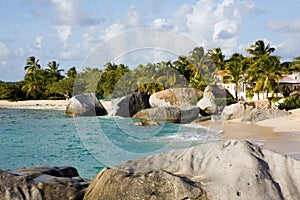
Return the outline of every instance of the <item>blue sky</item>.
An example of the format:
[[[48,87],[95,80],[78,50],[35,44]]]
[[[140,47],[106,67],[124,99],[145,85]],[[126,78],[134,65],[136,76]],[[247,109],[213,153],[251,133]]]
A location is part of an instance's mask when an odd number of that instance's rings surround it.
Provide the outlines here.
[[[74,66],[79,69],[83,67],[84,61],[93,49],[102,42],[109,40],[122,32],[139,28],[150,27],[165,28],[186,36],[206,49],[221,47],[228,57],[233,53],[238,52],[246,55],[245,49],[252,43],[259,39],[263,39],[276,48],[275,54],[282,56],[284,60],[291,60],[295,57],[300,55],[300,4],[298,0],[287,0],[283,1],[271,0],[149,0],[142,1],[134,0],[21,0],[3,1],[0,4],[0,19],[1,23],[0,42],[0,80],[7,81],[17,81],[23,79],[25,73],[24,66],[27,58],[32,55],[39,59],[41,65],[45,68],[48,62],[54,60],[60,63],[61,68],[67,69]],[[133,65],[139,62],[144,63],[143,59],[132,61],[128,58],[124,60],[126,65]],[[157,62],[166,57],[150,56]],[[137,57],[141,58],[141,51]],[[149,54],[149,50],[144,52]]]

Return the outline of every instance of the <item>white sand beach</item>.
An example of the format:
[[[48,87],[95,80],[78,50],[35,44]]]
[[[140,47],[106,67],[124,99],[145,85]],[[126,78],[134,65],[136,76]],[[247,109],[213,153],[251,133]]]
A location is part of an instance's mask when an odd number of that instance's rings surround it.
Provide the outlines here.
[[[20,108],[39,109],[46,109],[63,110],[67,106],[68,102],[68,100],[34,100],[18,101],[14,101],[0,100],[0,107],[13,108]]]
[[[238,120],[233,120],[224,122],[223,127],[224,133],[219,136],[224,139],[229,139],[248,140],[255,141],[263,143],[266,147],[271,149],[277,152],[286,154],[298,159],[300,159],[300,108],[295,110],[290,110],[291,114],[283,117],[274,118],[266,120],[251,124],[247,123],[238,122]],[[202,125],[209,127],[211,122],[209,121],[199,123]]]

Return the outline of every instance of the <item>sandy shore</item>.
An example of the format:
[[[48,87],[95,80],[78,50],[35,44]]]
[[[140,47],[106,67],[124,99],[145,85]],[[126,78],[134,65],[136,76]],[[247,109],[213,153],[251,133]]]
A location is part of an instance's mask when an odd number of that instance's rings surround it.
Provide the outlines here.
[[[226,139],[251,140],[251,141],[261,142],[265,146],[277,152],[286,154],[296,158],[300,160],[300,109],[298,109],[291,111],[292,114],[287,116],[270,119],[262,121],[252,124],[242,123],[237,120],[227,121],[218,126],[225,131],[220,136],[221,138]],[[214,127],[213,122],[209,121],[199,123],[202,125],[209,127]]]
[[[19,101],[13,102],[5,100],[0,100],[0,107],[18,108],[22,108],[41,109],[56,109],[60,110],[65,109],[65,108],[68,103],[68,101],[66,100],[33,100]]]

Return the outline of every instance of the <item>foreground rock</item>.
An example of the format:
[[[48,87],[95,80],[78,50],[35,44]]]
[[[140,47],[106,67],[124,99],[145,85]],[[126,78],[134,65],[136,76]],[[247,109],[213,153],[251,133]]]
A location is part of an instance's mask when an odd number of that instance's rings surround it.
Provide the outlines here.
[[[117,166],[113,169],[105,169],[101,171],[91,183],[84,197],[85,200],[110,199],[214,199],[218,200],[229,199],[254,199],[258,200],[273,199],[300,199],[300,162],[292,158],[274,152],[248,142],[238,141],[233,140],[231,141],[222,141],[169,152],[145,157],[134,161],[130,161]]]
[[[90,183],[84,180],[85,179],[80,178],[76,169],[72,167],[60,167],[41,166],[37,167],[31,167],[13,170],[0,171],[0,200],[21,199],[29,199],[59,200],[66,199],[79,200],[83,198],[85,191],[89,184]]]
[[[101,116],[106,115],[108,114],[106,110],[96,97],[95,93],[89,93],[87,94],[83,94],[77,95],[71,98],[66,108],[66,112],[65,112],[67,116]]]
[[[191,105],[195,105],[197,102],[199,98],[203,96],[203,92],[202,91],[191,88],[170,88],[172,89],[167,89],[163,91],[158,92],[151,95],[149,101],[151,107],[167,107],[172,106]]]
[[[131,117],[135,114],[143,109],[145,109],[150,108],[149,99],[149,95],[145,94],[146,93],[135,92],[131,94],[127,96],[126,96],[116,99],[112,99],[111,106],[111,110],[112,108],[110,115],[112,116]]]
[[[200,111],[198,107],[194,106],[182,106],[178,107],[161,107],[153,108],[142,110],[134,115],[132,118],[136,119],[140,119],[148,121],[164,122],[181,123],[189,123],[193,121],[198,118],[199,114]]]

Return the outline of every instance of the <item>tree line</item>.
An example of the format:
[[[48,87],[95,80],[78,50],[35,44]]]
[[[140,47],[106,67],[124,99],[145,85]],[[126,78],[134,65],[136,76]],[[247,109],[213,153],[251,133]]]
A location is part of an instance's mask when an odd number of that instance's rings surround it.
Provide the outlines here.
[[[103,70],[96,68],[85,68],[82,72],[78,73],[75,67],[71,67],[63,76],[63,70],[59,68],[59,64],[55,61],[50,61],[44,70],[39,63],[39,60],[32,56],[27,59],[25,65],[26,75],[22,81],[12,84],[0,82],[0,99],[18,100],[33,99],[62,99],[69,98],[73,95],[81,93],[94,92],[101,98],[107,98],[123,96],[135,91],[143,92],[149,95],[168,88],[177,87],[191,87],[196,89],[203,90],[208,84],[227,83],[235,83],[235,97],[238,98],[238,92],[242,83],[247,83],[247,89],[246,94],[249,98],[253,97],[254,93],[260,93],[273,94],[278,92],[277,87],[284,74],[289,74],[295,72],[300,72],[300,55],[289,62],[281,62],[281,56],[274,55],[275,49],[260,39],[246,49],[248,56],[236,53],[227,58],[219,47],[205,51],[203,47],[196,47],[186,55],[181,55],[174,61],[163,61],[156,63],[140,64],[136,68],[131,69],[123,64],[106,63]]]

